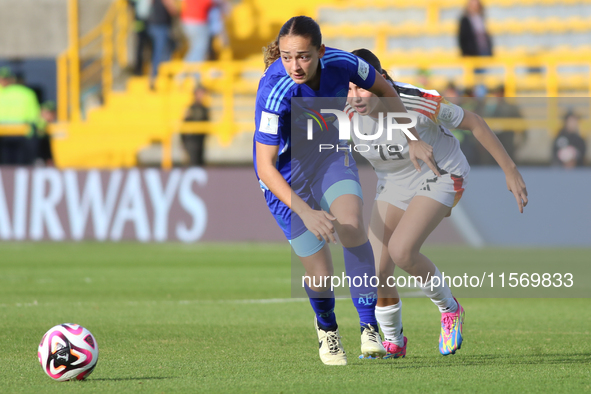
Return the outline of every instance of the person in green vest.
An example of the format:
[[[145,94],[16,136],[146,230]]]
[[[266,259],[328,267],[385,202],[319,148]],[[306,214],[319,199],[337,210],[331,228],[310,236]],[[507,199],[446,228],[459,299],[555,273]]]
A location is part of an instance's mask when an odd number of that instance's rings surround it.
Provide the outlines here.
[[[23,85],[17,83],[15,75],[9,67],[2,67],[0,70],[0,125],[5,124],[13,125],[24,124],[28,125],[28,133],[24,136],[4,136],[0,138],[0,164],[9,165],[31,165],[35,157],[36,129],[40,119],[40,106],[35,92],[31,89]]]

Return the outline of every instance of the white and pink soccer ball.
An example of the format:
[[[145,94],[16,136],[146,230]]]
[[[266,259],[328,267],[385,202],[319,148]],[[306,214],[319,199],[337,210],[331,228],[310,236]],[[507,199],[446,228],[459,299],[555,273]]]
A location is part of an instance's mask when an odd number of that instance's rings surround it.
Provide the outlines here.
[[[51,328],[43,337],[38,349],[38,358],[41,365],[46,374],[53,379],[59,381],[65,381],[73,379],[82,380],[91,374],[95,367],[98,360],[98,347],[96,341],[91,333],[85,328],[75,324],[65,323]]]

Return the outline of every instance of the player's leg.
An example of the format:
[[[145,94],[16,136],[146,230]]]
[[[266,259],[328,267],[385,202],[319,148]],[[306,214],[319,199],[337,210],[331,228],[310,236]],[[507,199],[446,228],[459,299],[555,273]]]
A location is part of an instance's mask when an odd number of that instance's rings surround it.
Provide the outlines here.
[[[435,272],[436,267],[428,258],[420,253],[420,249],[425,240],[441,221],[449,212],[450,208],[428,197],[422,196],[415,196],[410,203],[401,219],[393,232],[388,245],[390,255],[396,265],[411,275],[421,277],[423,281],[429,281]]]
[[[330,278],[333,274],[333,268],[329,248],[323,241],[318,241],[312,233],[308,231],[301,236],[290,241],[294,250],[298,255],[305,269],[305,288],[315,314],[314,322],[318,337],[320,358],[326,365],[347,365],[346,354],[342,344],[334,311],[335,305],[334,293],[330,287]],[[319,247],[321,248],[316,253],[308,254]]]
[[[403,336],[402,313],[402,304],[396,287],[390,280],[394,272],[395,266],[388,252],[388,243],[395,228],[405,211],[384,201],[375,200],[373,207],[368,233],[368,237],[373,250],[376,267],[376,274],[379,280],[379,286],[377,287],[378,299],[375,311],[376,317],[384,335],[384,340],[383,344],[387,352],[386,358],[397,358],[405,356],[407,339]]]
[[[346,179],[339,180],[328,187],[321,200],[324,209],[329,211],[337,219],[334,224],[335,228],[343,247],[346,275],[352,279],[349,287],[353,303],[357,310],[359,316],[361,328],[361,347],[362,357],[374,358],[386,356],[386,352],[383,347],[375,314],[375,307],[377,300],[377,292],[375,286],[371,286],[371,280],[375,275],[375,265],[372,250],[364,227],[362,213],[362,195],[361,188],[358,182],[356,168],[352,168],[356,171],[343,171]],[[354,175],[354,179],[347,179],[348,174]],[[359,278],[357,283],[354,278]],[[358,285],[361,278],[361,286]]]
[[[325,277],[332,275],[333,269],[329,251],[325,242],[317,239],[305,226],[298,215],[294,214],[287,206],[276,198],[271,192],[267,190],[265,196],[267,204],[280,227],[289,241],[295,253],[299,258],[305,269],[305,275],[309,277],[304,286],[315,314],[314,324],[316,329],[320,345],[319,352],[322,362],[328,365],[346,365],[347,361],[345,352],[342,345],[334,312],[335,303],[334,294],[326,284]],[[304,196],[305,201],[310,200],[309,204],[316,204],[308,196]]]
[[[444,282],[440,272],[430,259],[420,253],[420,249],[425,240],[449,212],[451,207],[424,195],[418,195],[413,198],[393,233],[388,246],[390,254],[395,264],[413,276],[421,277],[422,281],[422,290],[439,308],[442,315],[442,327],[440,341],[440,352],[445,355],[452,354],[461,347],[462,339],[463,309],[454,298],[448,285]]]
[[[158,68],[161,63],[170,59],[170,35],[169,28],[164,25],[158,25],[150,24],[148,28],[148,32],[152,41],[152,55],[151,84],[153,84],[158,72]]]
[[[305,289],[317,318],[319,327],[328,330],[336,330],[337,326],[336,318],[334,312],[335,303],[334,294],[330,287],[330,278],[333,274],[333,267],[329,249],[324,241],[318,241],[313,234],[308,231],[290,242],[295,252],[298,256],[305,270],[304,279],[304,285]],[[313,247],[304,247],[304,242]]]

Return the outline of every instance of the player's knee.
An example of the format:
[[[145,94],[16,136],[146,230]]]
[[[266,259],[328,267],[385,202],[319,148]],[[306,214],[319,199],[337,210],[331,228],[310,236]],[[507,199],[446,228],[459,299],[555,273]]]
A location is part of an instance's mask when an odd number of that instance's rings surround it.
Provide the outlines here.
[[[355,228],[348,228],[343,231],[338,232],[339,237],[341,242],[343,246],[349,248],[358,246],[364,243],[367,239],[365,233],[363,229]]]
[[[357,212],[345,212],[347,213],[342,213],[337,216],[337,221],[341,226],[354,228],[356,229],[363,228],[363,223],[362,216]]]
[[[341,241],[345,247],[349,247],[350,245],[357,246],[361,240],[366,238],[365,230],[361,218],[356,215],[344,215],[338,218],[337,217],[338,223],[337,228],[339,237]]]
[[[413,259],[414,254],[412,249],[401,246],[395,247],[397,246],[389,246],[389,251],[391,258],[396,265],[406,271],[413,266],[414,257]]]

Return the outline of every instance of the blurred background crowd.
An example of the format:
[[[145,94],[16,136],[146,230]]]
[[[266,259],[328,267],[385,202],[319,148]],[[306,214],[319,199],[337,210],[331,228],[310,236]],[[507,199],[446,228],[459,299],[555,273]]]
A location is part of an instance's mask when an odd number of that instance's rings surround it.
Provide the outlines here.
[[[32,0],[0,0],[0,30],[7,39],[0,44],[0,163],[4,165],[27,165],[90,168],[190,165],[250,164],[255,88],[264,69],[260,49],[274,39],[282,23],[295,14],[309,14],[320,22],[326,45],[348,50],[364,47],[375,52],[394,78],[427,89],[437,89],[444,97],[484,116],[512,157],[520,165],[551,165],[570,169],[591,164],[588,150],[591,101],[591,2],[586,0],[558,1],[445,1],[423,0],[410,4],[400,1],[367,2],[335,0],[320,4],[306,0],[293,4],[278,4],[265,0],[48,0],[42,5]],[[463,150],[472,165],[494,165],[494,161],[469,132],[455,130]],[[61,22],[48,30],[48,23]]]

